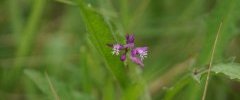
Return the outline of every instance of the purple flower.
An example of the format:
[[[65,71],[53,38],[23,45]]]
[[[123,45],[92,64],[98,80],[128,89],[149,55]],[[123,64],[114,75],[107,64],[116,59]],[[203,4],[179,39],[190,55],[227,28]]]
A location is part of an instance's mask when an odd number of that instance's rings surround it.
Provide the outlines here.
[[[148,47],[135,47],[134,44],[135,46],[134,41],[134,35],[132,34],[127,34],[126,37],[126,44],[124,45],[118,44],[110,45],[108,46],[112,47],[112,51],[113,49],[112,54],[115,55],[119,55],[121,50],[125,50],[125,52],[121,55],[120,59],[121,61],[125,61],[126,60],[128,51],[132,51],[130,53],[130,60],[135,63],[141,66],[142,67],[144,66],[143,61],[145,57],[146,59],[148,52]]]
[[[125,45],[124,44],[124,48],[129,48],[130,49],[134,48],[134,43],[130,43]]]
[[[130,56],[130,59],[135,63],[139,65],[143,68],[144,66],[143,62],[138,58],[133,56]]]
[[[141,60],[142,60],[147,57],[148,50],[147,52],[148,48],[146,47],[139,47],[132,49],[131,54],[131,56],[132,56],[136,57],[134,56],[139,55]]]
[[[128,33],[126,36],[126,45],[124,45],[124,48],[131,48],[129,49],[134,48],[134,35],[132,34],[129,35]]]
[[[112,51],[113,49],[112,54],[115,55],[113,54],[118,55],[119,55],[120,50],[123,49],[123,46],[119,44],[116,44],[112,46]]]
[[[131,52],[130,59],[134,62],[142,67],[144,66],[143,62],[144,58],[148,57],[147,56],[147,54],[148,50],[147,52],[148,48],[146,47],[138,47],[131,50]],[[140,59],[136,57],[139,55]]]

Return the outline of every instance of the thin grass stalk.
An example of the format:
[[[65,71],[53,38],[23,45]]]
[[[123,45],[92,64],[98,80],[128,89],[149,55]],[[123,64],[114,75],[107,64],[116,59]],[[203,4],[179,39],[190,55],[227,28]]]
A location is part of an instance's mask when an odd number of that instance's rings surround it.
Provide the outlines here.
[[[210,78],[210,74],[213,61],[216,47],[218,40],[220,32],[222,26],[222,22],[221,22],[218,29],[214,43],[211,54],[211,56],[208,68],[207,77],[206,82],[204,88],[202,99],[203,100],[205,100],[207,92],[209,82]]]

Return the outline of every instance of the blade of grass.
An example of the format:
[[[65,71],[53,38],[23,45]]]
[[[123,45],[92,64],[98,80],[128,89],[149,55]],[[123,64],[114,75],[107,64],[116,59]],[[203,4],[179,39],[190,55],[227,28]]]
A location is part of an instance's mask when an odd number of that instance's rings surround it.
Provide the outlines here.
[[[55,89],[54,88],[54,87],[47,73],[48,72],[45,72],[45,76],[49,84],[49,86],[53,95],[55,99],[56,100],[60,100],[60,99]]]
[[[26,26],[23,31],[22,36],[21,36],[19,45],[17,51],[16,57],[15,68],[20,67],[21,67],[24,61],[21,57],[26,56],[30,50],[30,47],[33,40],[34,36],[36,33],[37,28],[40,21],[41,15],[42,17],[44,7],[46,0],[38,0],[34,1],[34,4],[32,9],[31,14],[26,24]]]
[[[205,100],[207,92],[209,80],[210,78],[210,74],[213,61],[216,47],[218,40],[221,28],[222,28],[222,22],[221,22],[218,29],[214,43],[213,47],[212,48],[211,57],[209,63],[208,69],[206,82],[204,88],[202,99],[203,100]]]

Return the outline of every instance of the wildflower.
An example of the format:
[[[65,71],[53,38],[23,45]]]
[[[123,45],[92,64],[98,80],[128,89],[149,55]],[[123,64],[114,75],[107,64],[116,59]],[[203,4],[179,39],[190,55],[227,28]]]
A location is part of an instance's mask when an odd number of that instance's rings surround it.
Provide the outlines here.
[[[145,47],[138,47],[131,50],[131,52],[130,59],[134,62],[142,67],[144,66],[143,62],[144,58],[148,57],[147,56],[147,51],[148,53],[147,49],[149,48]],[[136,57],[139,55],[140,57],[140,59]]]
[[[126,37],[126,42],[127,44],[132,43],[134,43],[135,37],[134,39],[134,35],[130,34],[132,35],[127,34]]]
[[[126,37],[126,45],[123,46],[126,48],[130,48],[130,49],[134,47],[134,42],[135,38],[134,40],[134,35],[130,34],[132,35],[127,34]]]
[[[131,56],[135,56],[139,54],[141,60],[142,60],[147,57],[147,54],[148,50],[147,52],[148,48],[146,47],[140,47],[132,49],[131,54]]]
[[[115,44],[114,46],[113,44],[113,49],[112,54],[115,55],[113,54],[118,55],[119,55],[120,50],[123,49],[123,46],[119,44]]]
[[[130,59],[135,63],[141,66],[142,67],[144,67],[144,65],[142,61],[138,58],[133,56],[130,56]]]
[[[134,41],[135,39],[133,34],[127,34],[125,38],[126,38],[126,43],[125,45],[117,44],[113,45],[109,45],[111,48],[112,46],[113,51],[112,52],[113,55],[119,55],[121,50],[125,50],[125,52],[121,55],[120,59],[121,61],[125,61],[127,57],[127,52],[130,51],[131,51],[130,54],[130,60],[139,65],[142,67],[144,66],[143,61],[145,57],[146,59],[148,52],[148,47],[135,47],[134,44],[135,46]]]

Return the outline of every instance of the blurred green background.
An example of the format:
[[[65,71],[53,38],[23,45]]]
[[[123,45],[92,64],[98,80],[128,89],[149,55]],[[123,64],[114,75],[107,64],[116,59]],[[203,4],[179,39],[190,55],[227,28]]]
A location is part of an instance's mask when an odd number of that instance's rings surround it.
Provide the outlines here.
[[[212,71],[221,73],[211,73],[206,100],[240,100],[240,63],[240,25],[240,0],[0,0],[0,100],[201,100],[205,83],[207,66],[208,65],[212,48],[220,23],[223,22],[214,56],[213,67],[218,68]],[[148,57],[144,61],[145,67],[142,69],[131,61],[119,62],[119,56],[113,56],[109,47],[104,44],[110,43],[124,43],[124,38],[127,33],[131,33],[135,35],[135,45],[140,46],[149,46],[149,52]]]

